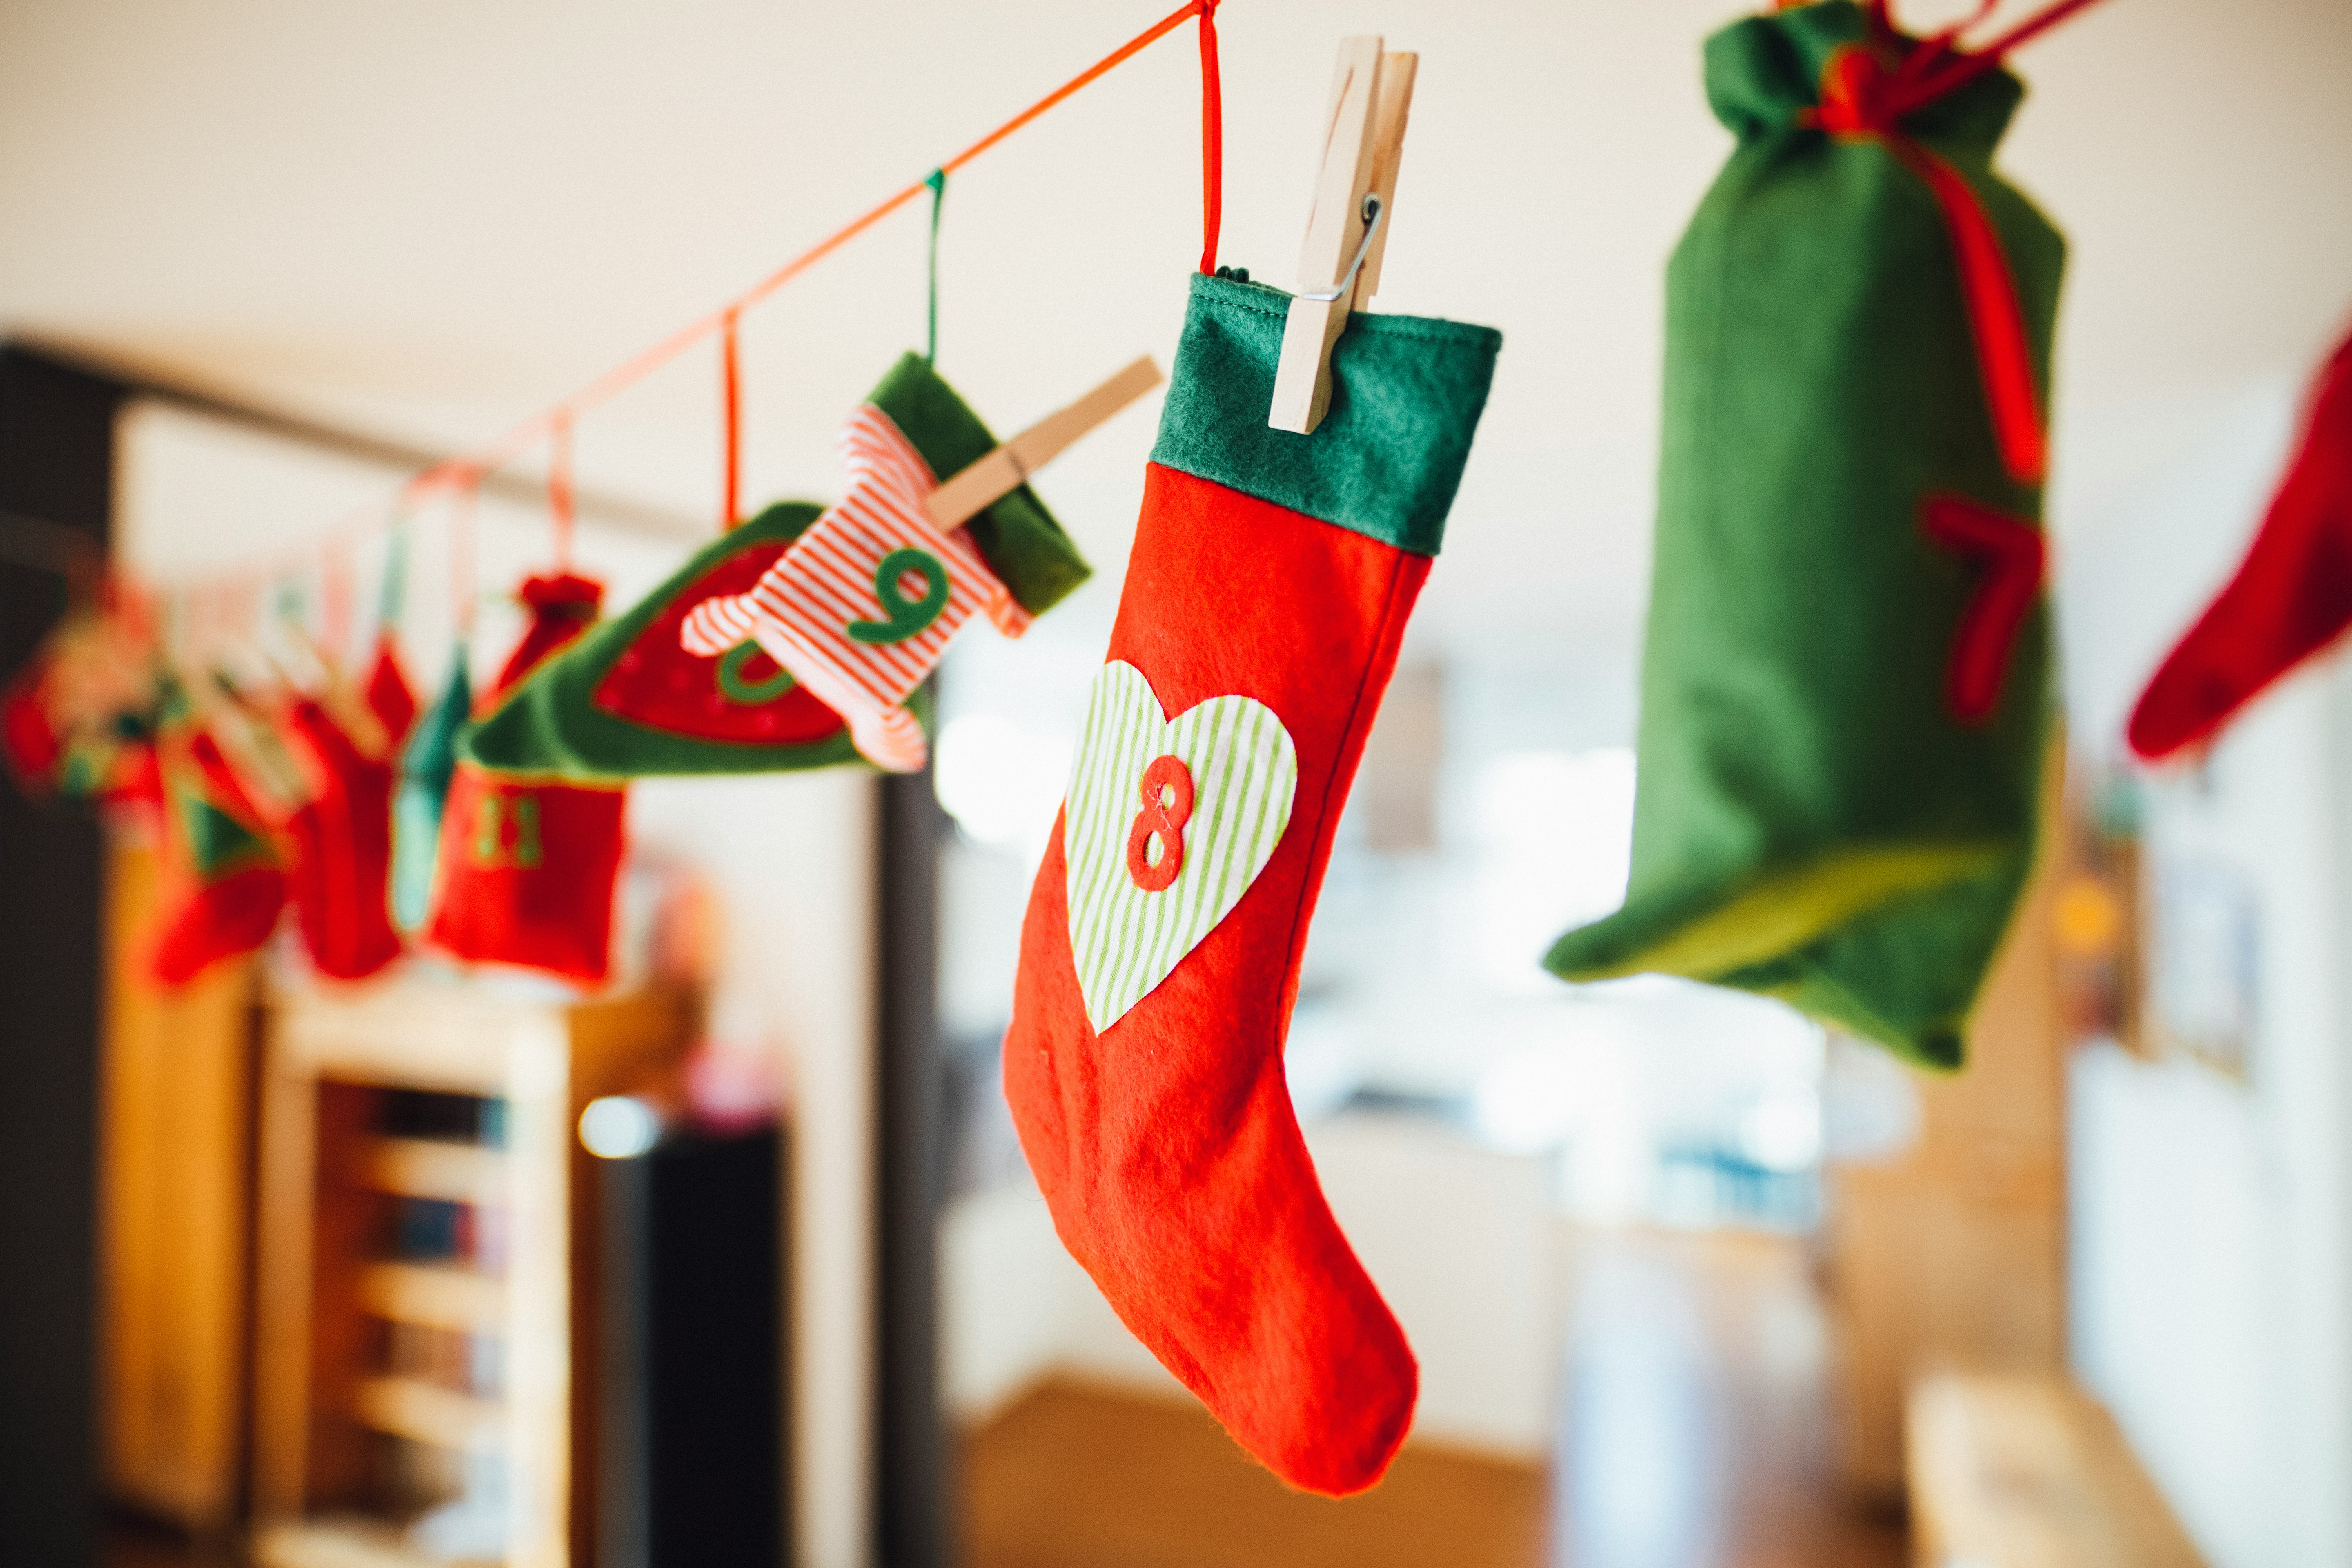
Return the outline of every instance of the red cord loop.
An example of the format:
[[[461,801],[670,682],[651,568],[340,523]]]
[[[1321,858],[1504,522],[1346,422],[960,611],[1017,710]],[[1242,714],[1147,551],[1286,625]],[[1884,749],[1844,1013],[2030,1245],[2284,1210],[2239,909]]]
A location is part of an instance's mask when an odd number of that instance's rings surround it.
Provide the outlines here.
[[[1199,269],[1203,275],[1214,275],[1221,226],[1223,167],[1221,78],[1214,16],[1220,0],[1198,0],[1202,86],[1203,215],[1203,247]]]
[[[2046,437],[2021,307],[2000,239],[1972,184],[1955,167],[1901,131],[1902,69],[1890,74],[1876,55],[1864,48],[1848,47],[1835,51],[1822,68],[1819,107],[1801,116],[1801,121],[1837,136],[1876,139],[1927,185],[1937,203],[1950,238],[1995,440],[2004,469],[2020,483],[2039,484],[2046,470]]]
[[[551,452],[548,477],[548,492],[554,542],[555,563],[560,572],[570,572],[575,518],[575,502],[572,475],[572,416],[569,409],[558,409],[553,416],[550,433]]]
[[[722,333],[723,446],[722,531],[732,529],[740,520],[740,415],[741,398],[739,337],[740,308],[730,308],[725,313]]]

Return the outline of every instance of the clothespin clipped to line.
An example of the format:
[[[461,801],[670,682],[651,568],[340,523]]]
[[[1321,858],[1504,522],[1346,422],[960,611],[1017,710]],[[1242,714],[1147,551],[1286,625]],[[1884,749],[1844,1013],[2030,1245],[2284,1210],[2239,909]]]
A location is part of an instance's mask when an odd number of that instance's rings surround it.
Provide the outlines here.
[[[1384,54],[1380,36],[1347,37],[1340,46],[1327,121],[1327,132],[1301,261],[1299,290],[1289,305],[1268,422],[1271,428],[1304,435],[1314,431],[1327,414],[1330,398],[1329,359],[1350,310],[1368,306],[1378,289],[1418,58],[1412,53]]]
[[[926,505],[932,521],[943,531],[952,530],[1015,489],[1060,452],[1161,382],[1162,374],[1150,356],[1145,354],[1068,405],[1043,418],[952,476],[931,492]]]

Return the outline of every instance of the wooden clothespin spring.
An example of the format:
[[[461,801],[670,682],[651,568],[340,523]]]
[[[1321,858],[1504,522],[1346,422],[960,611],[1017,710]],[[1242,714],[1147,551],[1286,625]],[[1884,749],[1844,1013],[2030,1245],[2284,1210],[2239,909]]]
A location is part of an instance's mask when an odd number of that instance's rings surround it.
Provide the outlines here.
[[[1417,62],[1413,53],[1384,54],[1378,36],[1343,39],[1335,75],[1323,153],[1301,262],[1299,290],[1289,308],[1269,416],[1270,427],[1299,434],[1312,433],[1327,413],[1330,398],[1329,357],[1349,310],[1368,303],[1377,291]]]

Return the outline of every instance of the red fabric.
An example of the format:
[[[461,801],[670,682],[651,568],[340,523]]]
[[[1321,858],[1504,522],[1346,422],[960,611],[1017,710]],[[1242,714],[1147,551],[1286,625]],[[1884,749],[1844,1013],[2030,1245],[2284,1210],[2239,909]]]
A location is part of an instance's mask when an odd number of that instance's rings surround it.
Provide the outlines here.
[[[251,952],[263,944],[274,931],[287,898],[287,879],[278,867],[251,867],[201,888],[163,923],[150,964],[156,981],[176,987],[195,980],[218,963]]]
[[[1997,447],[2005,470],[2020,483],[2040,483],[2046,470],[2046,436],[2032,374],[2032,361],[2015,285],[1998,236],[1970,183],[1946,161],[1902,133],[1892,89],[1896,85],[1877,57],[1863,47],[1836,50],[1825,66],[1820,88],[1821,102],[1811,121],[1833,134],[1877,140],[1924,182],[1936,199],[1950,237]]]
[[[2312,390],[2297,448],[2249,552],[2231,580],[2161,665],[2135,708],[2127,731],[2130,746],[2144,759],[2158,760],[2210,738],[2237,710],[2309,656],[2333,642],[2352,621],[2352,337],[2336,349]]]
[[[388,627],[379,633],[375,655],[366,688],[366,704],[384,728],[389,742],[395,749],[404,741],[418,714],[419,705],[398,657],[396,639]]]
[[[52,788],[64,751],[64,738],[52,721],[47,689],[50,661],[45,652],[35,657],[0,695],[0,747],[4,747],[11,771],[27,794],[44,795]]]
[[[458,763],[444,809],[435,905],[425,940],[460,960],[533,969],[588,985],[602,983],[608,972],[614,893],[625,846],[625,789],[529,783],[495,776],[467,762]],[[526,580],[521,594],[533,617],[489,696],[491,707],[546,658],[584,632],[594,617],[604,588],[593,580],[565,574]]]
[[[1980,563],[1979,585],[1963,610],[1947,664],[1947,705],[1962,723],[1979,724],[1989,721],[1997,707],[2016,638],[2038,596],[2045,569],[2045,544],[2040,529],[2029,521],[2000,513],[1962,496],[1937,494],[1922,503],[1921,527],[1936,543]]]
[[[492,689],[492,699],[501,696],[546,658],[583,633],[594,619],[602,598],[603,585],[593,580],[565,573],[525,579],[519,595],[531,614],[526,630],[502,668]]]
[[[455,774],[445,808],[438,879],[441,889],[426,939],[459,960],[533,969],[585,984],[599,984],[608,974],[614,891],[624,848],[625,789],[521,784],[461,763]]]
[[[177,812],[165,812],[164,884],[183,889],[175,905],[167,892],[163,914],[148,963],[155,980],[176,987],[194,981],[219,962],[250,952],[266,942],[275,928],[288,897],[287,880],[255,805],[211,734],[199,731],[183,752],[173,748],[168,763],[158,754],[159,783],[168,773],[174,792],[191,793],[239,821],[263,847],[254,857],[220,868],[221,873],[207,882],[195,866]]]
[[[1295,1119],[1281,1057],[1309,921],[1342,806],[1429,560],[1154,464],[1108,657],[1137,667],[1171,720],[1212,697],[1238,692],[1268,705],[1295,742],[1298,775],[1290,820],[1265,867],[1228,914],[1150,993],[1097,1037],[1087,1021],[1067,935],[1063,837],[1058,825],[1032,891],[1004,1065],[1006,1087],[1024,1147],[1065,1242],[1128,1325],[1252,1453],[1293,1487],[1339,1496],[1378,1481],[1407,1432],[1417,1393],[1417,1368],[1403,1335],[1329,1214]]]
[[[319,789],[291,817],[286,830],[294,848],[290,889],[302,935],[313,963],[323,975],[339,980],[363,979],[387,967],[401,952],[401,940],[389,909],[389,880],[393,844],[392,803],[397,778],[391,759],[365,757],[316,700],[304,699],[292,705],[288,726],[291,738],[310,750]]]
[[[590,697],[594,708],[662,731],[698,739],[750,744],[801,744],[823,740],[843,728],[843,719],[805,688],[796,686],[772,701],[732,701],[714,678],[713,660],[685,652],[678,631],[694,606],[712,597],[732,597],[751,591],[788,546],[782,542],[750,546],[727,556],[676,595],[616,658]],[[745,656],[736,673],[746,686],[763,687],[782,672],[772,658],[757,649]]]

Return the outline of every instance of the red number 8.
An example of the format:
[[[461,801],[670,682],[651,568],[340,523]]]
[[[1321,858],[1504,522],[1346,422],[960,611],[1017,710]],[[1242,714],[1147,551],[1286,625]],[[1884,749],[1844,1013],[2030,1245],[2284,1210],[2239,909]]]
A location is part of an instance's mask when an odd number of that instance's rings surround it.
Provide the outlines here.
[[[1145,770],[1139,787],[1143,807],[1136,817],[1127,840],[1127,868],[1131,879],[1144,892],[1159,892],[1171,886],[1181,870],[1184,855],[1183,829],[1192,814],[1195,796],[1194,780],[1183,760],[1171,753],[1154,760]],[[1161,843],[1158,860],[1150,858],[1149,844],[1156,837]]]

